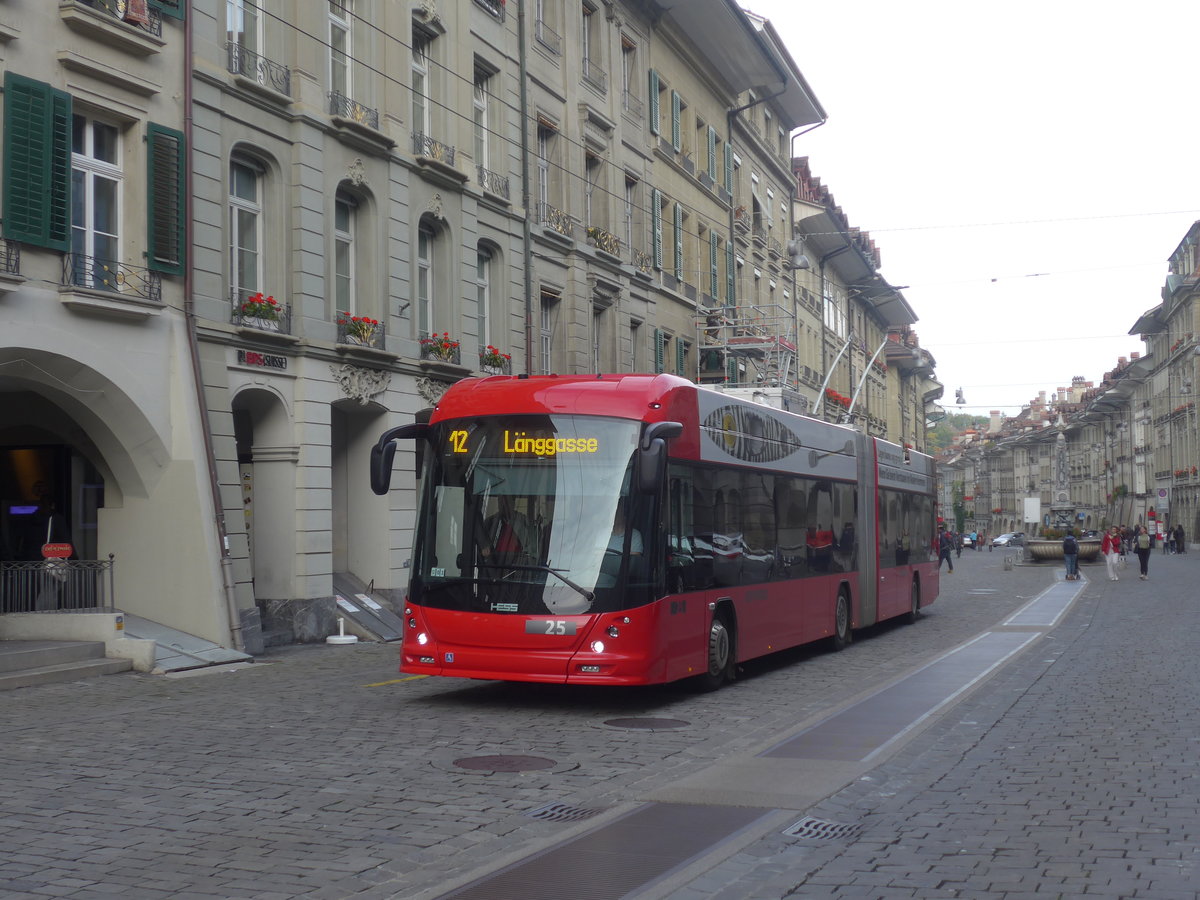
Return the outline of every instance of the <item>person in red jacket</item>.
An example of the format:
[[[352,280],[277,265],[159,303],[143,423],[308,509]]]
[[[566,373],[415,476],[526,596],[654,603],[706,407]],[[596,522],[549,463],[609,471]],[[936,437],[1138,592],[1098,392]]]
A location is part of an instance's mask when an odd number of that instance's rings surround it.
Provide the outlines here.
[[[1107,574],[1110,581],[1118,581],[1117,568],[1121,545],[1121,536],[1118,528],[1114,524],[1104,535],[1102,540],[1101,551],[1106,561]]]

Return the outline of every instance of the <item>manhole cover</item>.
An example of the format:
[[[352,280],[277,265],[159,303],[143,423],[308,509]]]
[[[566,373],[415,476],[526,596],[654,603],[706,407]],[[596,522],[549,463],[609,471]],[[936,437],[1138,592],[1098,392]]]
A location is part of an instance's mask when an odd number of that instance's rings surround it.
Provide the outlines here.
[[[545,821],[566,822],[577,821],[589,818],[599,814],[605,810],[601,808],[585,808],[573,807],[562,804],[550,804],[526,813],[530,817]]]
[[[533,756],[511,755],[494,755],[490,756],[463,758],[454,761],[455,766],[466,769],[500,772],[513,772],[539,770],[552,768],[557,764],[552,760]]]
[[[793,837],[816,840],[832,840],[853,837],[861,831],[861,824],[839,824],[810,817],[806,817],[782,832]]]
[[[638,717],[608,719],[603,724],[617,728],[652,730],[676,729],[686,727],[691,723],[686,721],[672,718]]]

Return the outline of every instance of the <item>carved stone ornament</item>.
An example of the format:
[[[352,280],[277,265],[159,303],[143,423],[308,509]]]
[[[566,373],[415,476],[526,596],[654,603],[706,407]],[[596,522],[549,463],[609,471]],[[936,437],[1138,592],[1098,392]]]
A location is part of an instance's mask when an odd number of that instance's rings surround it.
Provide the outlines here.
[[[445,221],[445,217],[443,209],[444,202],[440,193],[435,193],[431,199],[427,210],[433,217],[439,221]]]
[[[357,187],[361,187],[365,182],[365,168],[361,157],[357,157],[348,167],[346,177],[349,182]]]
[[[441,19],[434,0],[418,0],[414,3],[413,10],[414,13],[431,24],[440,24]]]
[[[335,379],[340,386],[345,396],[365,406],[376,396],[384,392],[390,384],[391,376],[389,372],[357,367],[347,364],[329,366]]]
[[[437,404],[448,389],[450,385],[442,381],[425,377],[416,379],[416,389],[421,398],[431,405]]]

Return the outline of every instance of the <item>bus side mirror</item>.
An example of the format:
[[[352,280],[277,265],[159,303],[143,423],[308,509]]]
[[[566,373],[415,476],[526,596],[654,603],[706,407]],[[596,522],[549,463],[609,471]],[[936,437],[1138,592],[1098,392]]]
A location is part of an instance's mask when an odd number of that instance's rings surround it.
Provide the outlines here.
[[[642,493],[653,494],[657,492],[664,478],[667,455],[666,450],[666,441],[683,433],[683,423],[665,421],[651,424],[644,431],[641,442],[641,456],[639,468],[639,488]]]
[[[389,489],[394,457],[396,450],[395,441],[399,439],[424,439],[430,427],[425,423],[413,423],[394,428],[385,432],[371,449],[370,462],[370,482],[372,491],[378,495],[385,495]]]

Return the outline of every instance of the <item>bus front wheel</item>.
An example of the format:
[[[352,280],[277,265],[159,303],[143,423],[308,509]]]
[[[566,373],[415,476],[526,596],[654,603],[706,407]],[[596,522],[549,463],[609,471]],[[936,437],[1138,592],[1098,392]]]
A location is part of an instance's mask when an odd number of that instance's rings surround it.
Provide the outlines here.
[[[708,639],[707,670],[700,678],[700,685],[703,690],[710,691],[718,689],[728,680],[733,664],[733,638],[725,615],[718,611],[713,618]]]
[[[838,594],[835,609],[834,633],[832,639],[832,646],[835,651],[840,651],[850,644],[852,639],[850,604],[849,597],[844,587]]]

